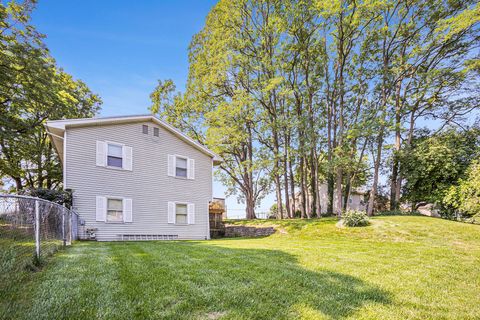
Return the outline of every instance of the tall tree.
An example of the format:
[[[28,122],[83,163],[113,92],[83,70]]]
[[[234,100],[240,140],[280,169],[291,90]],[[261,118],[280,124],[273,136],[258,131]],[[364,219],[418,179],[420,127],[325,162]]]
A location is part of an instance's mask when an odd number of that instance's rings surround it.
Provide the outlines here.
[[[62,179],[58,161],[43,126],[44,121],[48,118],[54,119],[92,116],[99,109],[100,99],[90,91],[84,83],[74,79],[56,66],[43,42],[44,36],[36,31],[30,23],[30,13],[34,9],[35,1],[27,1],[17,3],[12,1],[6,5],[0,4],[0,111],[0,171],[1,178],[13,181],[16,191],[29,187],[58,187]]]

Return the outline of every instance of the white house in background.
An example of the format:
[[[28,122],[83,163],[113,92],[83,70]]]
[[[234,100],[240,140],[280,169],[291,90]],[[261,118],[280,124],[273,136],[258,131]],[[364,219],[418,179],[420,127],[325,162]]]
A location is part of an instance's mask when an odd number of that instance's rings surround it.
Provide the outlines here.
[[[362,211],[366,211],[366,203],[364,200],[366,192],[362,191],[358,189],[351,190],[347,204],[347,209],[354,210]],[[328,203],[328,188],[326,184],[321,184],[319,191],[320,199],[321,213],[323,214],[327,213]],[[300,205],[301,197],[299,191],[295,196],[295,210],[300,210]],[[336,199],[334,199],[333,208],[334,212],[336,212]],[[309,203],[310,199],[310,195],[306,195],[306,202]],[[334,198],[336,195],[336,189],[334,195]]]
[[[82,224],[79,229],[80,237],[94,237],[101,241],[125,240],[188,239],[209,239],[209,203],[212,199],[212,168],[222,160],[215,154],[168,124],[151,115],[74,119],[47,121],[46,127],[63,164],[64,188],[73,190],[73,208],[79,215]]]

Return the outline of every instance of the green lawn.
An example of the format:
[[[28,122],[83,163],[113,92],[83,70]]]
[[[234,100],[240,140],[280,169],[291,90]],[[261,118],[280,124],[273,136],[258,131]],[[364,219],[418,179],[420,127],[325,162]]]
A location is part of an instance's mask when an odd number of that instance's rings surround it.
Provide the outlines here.
[[[58,253],[42,271],[33,274],[21,287],[20,293],[1,305],[0,318],[41,319],[65,318],[72,319],[286,319],[294,318],[315,319],[480,319],[480,226],[418,216],[392,216],[374,218],[371,226],[363,228],[338,228],[334,219],[276,222],[279,231],[274,236],[258,239],[226,239],[203,241],[105,243],[82,242]],[[255,224],[273,224],[270,220]]]

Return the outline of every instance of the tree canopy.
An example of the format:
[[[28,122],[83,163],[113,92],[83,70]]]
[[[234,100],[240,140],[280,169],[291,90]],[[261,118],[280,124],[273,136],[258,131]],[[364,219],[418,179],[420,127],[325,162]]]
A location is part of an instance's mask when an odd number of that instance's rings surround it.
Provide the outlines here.
[[[474,1],[329,1],[221,0],[211,10],[201,31],[193,37],[190,47],[190,68],[186,91],[169,98],[164,93],[173,87],[159,85],[152,95],[154,101],[152,110],[189,130],[193,137],[210,147],[225,159],[219,177],[247,204],[247,218],[255,217],[254,211],[262,197],[269,192],[275,192],[277,217],[291,217],[297,209],[303,217],[319,216],[321,212],[341,214],[348,206],[348,197],[360,177],[368,177],[371,186],[368,209],[369,214],[373,213],[375,199],[379,191],[379,175],[390,175],[390,208],[398,208],[405,178],[401,160],[402,151],[411,148],[418,123],[430,118],[440,122],[441,129],[461,125],[461,118],[478,106],[478,57],[475,52],[479,44],[479,4]],[[328,208],[320,208],[319,189],[324,182],[328,187]],[[159,96],[169,101],[159,106]]]
[[[85,83],[72,77],[56,65],[43,41],[45,36],[38,32],[30,22],[30,15],[35,6],[35,1],[24,1],[20,3],[11,1],[6,4],[0,4],[0,114],[0,175],[8,187],[20,190],[26,187],[45,188],[58,188],[62,180],[61,166],[44,129],[43,125],[47,118],[54,119],[84,117],[91,117],[98,111],[101,101],[99,97],[91,92]]]

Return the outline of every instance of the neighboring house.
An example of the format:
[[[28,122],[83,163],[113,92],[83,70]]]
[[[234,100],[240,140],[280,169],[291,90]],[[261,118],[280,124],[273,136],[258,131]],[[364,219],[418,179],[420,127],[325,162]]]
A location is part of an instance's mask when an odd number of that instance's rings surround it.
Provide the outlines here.
[[[102,118],[74,119],[65,120],[47,121],[46,127],[63,164],[64,188],[73,190],[73,207],[81,219],[81,229],[89,231],[99,241],[123,240],[192,239],[209,239],[209,203],[212,199],[212,174],[213,166],[221,162],[220,158],[212,152],[168,124],[150,115]]]
[[[354,210],[362,211],[366,211],[366,204],[364,200],[366,192],[362,191],[358,189],[352,189],[347,204],[347,209]],[[328,203],[328,189],[326,184],[321,184],[319,192],[320,198],[321,213],[323,214],[327,213]],[[295,211],[300,210],[300,206],[301,198],[300,191],[295,196]],[[333,208],[335,213],[336,207],[336,191],[335,189],[334,197],[334,201]],[[309,203],[311,196],[308,194],[306,197],[306,202]]]

